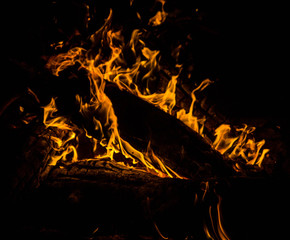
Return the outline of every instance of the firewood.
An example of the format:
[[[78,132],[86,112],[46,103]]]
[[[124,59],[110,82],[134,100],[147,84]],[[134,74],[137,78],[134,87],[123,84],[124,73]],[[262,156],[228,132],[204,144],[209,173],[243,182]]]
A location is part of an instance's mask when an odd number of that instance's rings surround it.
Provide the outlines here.
[[[188,178],[195,178],[198,176],[203,179],[218,177],[224,177],[232,174],[231,161],[212,148],[206,140],[179,120],[160,109],[130,93],[121,90],[112,84],[107,84],[105,91],[113,105],[114,111],[118,119],[118,127],[121,137],[127,141],[134,147],[140,151],[145,152],[150,141],[150,146],[156,155],[163,159],[164,163],[176,172],[181,175]],[[58,105],[59,113],[70,117],[71,120],[81,128],[85,128],[91,136],[98,138],[98,132],[96,132],[93,119],[97,114],[93,109],[84,116],[78,111],[79,106],[72,104],[74,101],[58,98],[59,102],[64,102],[60,105]]]
[[[50,172],[39,187],[23,200],[12,206],[6,219],[13,229],[8,236],[30,236],[30,239],[97,239],[101,236],[124,236],[124,239],[153,239],[162,239],[161,235],[169,239],[205,239],[204,226],[211,230],[212,225],[217,225],[216,212],[217,196],[221,195],[222,211],[225,229],[233,239],[256,239],[261,237],[265,239],[286,236],[288,207],[289,195],[285,190],[290,182],[285,179],[245,178],[232,177],[228,179],[229,184],[225,185],[221,180],[216,186],[212,181],[208,184],[197,179],[188,180],[182,179],[161,178],[135,169],[131,169],[109,160],[92,160],[68,164],[61,162],[51,167]],[[212,220],[210,218],[209,211],[211,211]],[[277,199],[279,195],[284,197]]]
[[[56,233],[65,233],[69,229],[71,236],[89,237],[95,229],[100,228],[94,235],[123,234],[137,240],[136,236],[144,235],[154,236],[160,238],[160,234],[170,238],[180,237],[184,238],[193,233],[201,238],[205,238],[203,230],[204,216],[208,210],[202,200],[205,193],[205,183],[195,180],[190,180],[163,178],[123,166],[110,160],[92,160],[70,164],[60,163],[56,166],[52,166],[49,174],[39,187],[25,200],[22,217],[28,212],[25,223],[21,222],[22,231],[26,232],[28,227],[40,225],[45,237],[53,228]],[[211,198],[214,204],[215,198]]]
[[[198,176],[202,178],[225,177],[231,173],[230,161],[212,148],[208,142],[197,133],[188,127],[182,122],[147,102],[125,91],[121,91],[113,85],[108,85],[104,91],[109,97],[113,105],[116,116],[117,114],[120,133],[123,138],[139,148],[146,147],[149,141],[154,152],[164,160],[165,164],[178,173],[182,174],[186,177],[195,178]]]

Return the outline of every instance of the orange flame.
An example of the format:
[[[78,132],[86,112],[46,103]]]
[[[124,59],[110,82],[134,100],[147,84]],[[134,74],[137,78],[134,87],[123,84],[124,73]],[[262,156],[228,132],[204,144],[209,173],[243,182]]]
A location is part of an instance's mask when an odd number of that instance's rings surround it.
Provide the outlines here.
[[[209,139],[204,132],[204,126],[207,119],[203,116],[196,116],[195,111],[196,95],[212,83],[208,78],[203,81],[191,92],[191,103],[188,110],[182,109],[175,111],[176,99],[176,89],[178,85],[179,76],[182,70],[182,65],[176,65],[180,72],[175,75],[171,75],[164,92],[151,92],[150,83],[154,80],[156,73],[162,68],[160,64],[160,51],[149,49],[142,39],[142,31],[138,29],[133,30],[129,42],[126,44],[121,30],[113,31],[111,25],[113,14],[111,9],[109,15],[102,27],[89,37],[93,46],[89,50],[79,47],[75,47],[50,59],[46,66],[58,77],[59,73],[71,66],[78,64],[80,68],[86,71],[90,85],[90,97],[89,101],[76,94],[76,99],[80,107],[79,111],[84,117],[93,115],[91,119],[95,129],[98,133],[98,139],[90,134],[90,132],[75,125],[67,118],[59,115],[54,97],[50,103],[44,107],[43,123],[49,131],[46,135],[47,139],[51,142],[50,165],[56,165],[58,161],[76,162],[80,161],[78,151],[79,134],[83,134],[92,144],[93,160],[108,159],[116,162],[116,155],[121,154],[127,161],[118,163],[137,170],[144,171],[162,177],[186,179],[166,165],[164,160],[155,154],[149,141],[146,151],[141,152],[121,137],[118,127],[118,120],[111,101],[105,93],[106,82],[114,83],[119,89],[127,91],[152,104],[167,113],[174,116],[200,135]],[[266,140],[256,142],[252,135],[256,128],[247,126],[233,130],[229,124],[221,124],[215,131],[214,139],[211,143],[213,148],[222,154],[226,154],[230,159],[235,160],[234,168],[237,172],[242,170],[238,162],[243,161],[247,164],[262,167],[263,160],[270,149],[263,149]],[[216,208],[209,206],[209,214],[213,232],[211,233],[205,224],[204,231],[209,239],[220,239],[225,240],[229,239],[221,223],[221,212],[220,208],[221,200],[220,196]],[[150,19],[148,25],[157,26],[165,21],[167,14],[164,10],[165,0],[156,0],[162,4],[162,9],[156,15]],[[135,61],[129,67],[124,56],[125,49],[130,49]],[[209,183],[204,181],[202,202],[209,189]],[[182,45],[178,45],[175,55],[177,59]],[[160,232],[156,224],[154,223],[156,229],[162,238],[167,239]],[[93,51],[98,45],[102,46],[97,51]],[[56,46],[63,47],[63,41]],[[197,202],[197,194],[194,201]],[[104,49],[108,50],[106,55]],[[129,3],[132,5],[133,0]],[[215,221],[213,215],[215,214]]]
[[[130,45],[133,53],[137,55],[136,45],[138,44],[141,50],[141,53],[145,60],[141,60],[140,56],[136,56],[136,62],[132,68],[123,68],[117,65],[124,61],[122,58],[122,51],[124,46],[121,31],[114,32],[109,29],[112,13],[111,11],[110,14],[102,28],[92,35],[91,40],[94,41],[95,34],[101,34],[111,50],[111,56],[106,60],[101,59],[101,53],[97,54],[94,58],[90,57],[85,49],[79,48],[73,48],[66,53],[60,54],[52,58],[47,66],[52,69],[53,74],[57,75],[66,68],[77,63],[88,72],[88,78],[90,82],[90,92],[91,98],[89,103],[85,103],[81,97],[77,95],[76,98],[80,105],[80,112],[85,116],[92,112],[99,116],[99,119],[93,118],[96,130],[100,132],[102,137],[99,141],[95,139],[86,132],[87,137],[94,140],[94,144],[95,160],[99,159],[108,158],[114,161],[114,154],[121,153],[126,158],[131,159],[133,165],[140,163],[150,172],[161,177],[182,177],[165,165],[161,159],[156,156],[151,148],[149,142],[147,152],[144,154],[136,149],[119,135],[117,119],[111,101],[104,92],[106,81],[116,83],[121,89],[125,89],[158,106],[170,113],[175,104],[175,87],[178,76],[173,76],[169,83],[165,93],[146,95],[142,94],[135,82],[137,77],[139,68],[147,69],[147,73],[142,77],[142,80],[150,78],[154,69],[158,67],[157,58],[159,51],[151,50],[145,46],[144,42],[139,39],[140,34],[138,30],[133,31]],[[44,122],[47,127],[54,127],[63,130],[72,131],[74,130],[63,117],[53,117],[53,113],[57,112],[54,99],[48,106],[44,108]],[[76,153],[76,149],[70,145],[63,153],[53,160],[54,164],[72,151]],[[62,139],[52,138],[53,141],[57,143],[60,148],[70,140],[63,141]],[[98,144],[106,148],[106,153],[98,153]],[[144,93],[151,93],[147,86]],[[75,153],[73,161],[76,161],[77,155]],[[51,119],[47,120],[48,115]],[[75,135],[70,137],[74,139]]]
[[[233,138],[229,137],[229,134],[231,129],[230,125],[226,124],[222,124],[215,130],[215,134],[216,138],[214,142],[213,143],[213,147],[222,154],[223,154],[229,150],[233,145],[238,138],[238,137]]]
[[[53,115],[58,111],[56,107],[55,100],[53,97],[50,102],[47,106],[43,107],[44,113],[43,122],[46,128],[54,129],[56,132],[56,136],[52,135],[46,135],[52,142],[52,148],[53,150],[50,156],[50,160],[49,165],[55,165],[60,159],[67,160],[70,158],[70,161],[73,162],[77,161],[78,157],[76,149],[70,142],[75,139],[76,139],[76,135],[74,131],[77,129],[64,117],[57,117]]]
[[[192,129],[197,132],[201,135],[203,135],[203,130],[205,121],[206,121],[205,117],[201,118],[199,118],[193,114],[194,106],[194,104],[196,100],[195,92],[204,90],[208,85],[212,83],[213,82],[208,79],[206,79],[196,88],[192,91],[191,96],[192,100],[189,111],[190,112],[186,113],[185,109],[181,109],[178,113],[177,111],[177,119],[179,119]]]
[[[161,24],[165,21],[168,14],[165,12],[164,7],[164,6],[166,2],[165,0],[158,0],[156,1],[161,3],[161,11],[158,11],[153,17],[149,19],[148,25],[155,26],[157,26]]]
[[[93,150],[96,159],[107,158],[114,160],[114,153],[120,153],[126,158],[131,160],[133,165],[140,163],[150,172],[162,177],[182,177],[167,166],[151,151],[149,142],[147,152],[143,154],[132,146],[119,135],[117,119],[111,101],[104,92],[107,81],[116,84],[121,90],[125,90],[158,107],[169,114],[174,115],[174,109],[176,102],[176,87],[178,83],[179,75],[173,75],[163,93],[151,93],[149,81],[154,81],[155,73],[161,68],[159,64],[160,58],[160,51],[148,49],[142,39],[142,31],[136,29],[132,32],[130,42],[126,44],[122,35],[122,30],[113,31],[111,25],[113,14],[111,9],[109,15],[103,26],[90,37],[93,47],[100,42],[101,48],[96,52],[77,47],[53,57],[49,60],[47,67],[51,69],[53,74],[57,76],[65,69],[78,63],[82,69],[87,71],[90,84],[90,102],[85,102],[80,96],[76,96],[80,106],[80,112],[85,116],[90,112],[96,113],[99,117],[93,117],[94,128],[102,135],[101,139],[95,139],[86,132],[87,137],[91,139],[94,144]],[[248,138],[255,128],[246,126],[240,129],[236,129],[237,135],[232,137],[230,125],[224,124],[216,129],[212,147],[222,154],[226,154],[233,159],[241,158],[249,164],[261,167],[263,160],[269,149],[261,149],[266,141],[255,142],[254,138]],[[75,133],[76,127],[63,117],[53,116],[57,111],[54,99],[50,104],[44,108],[44,123],[47,128],[56,128],[60,132],[64,132],[62,137],[55,137],[51,138],[55,145],[60,149],[66,148],[63,155],[54,156],[53,164],[69,155],[73,155],[73,161],[77,161],[77,149],[67,143],[77,138]],[[206,79],[191,92],[192,101],[189,110],[181,109],[176,113],[176,117],[202,136],[206,137],[203,132],[206,119],[204,116],[200,117],[194,115],[194,107],[196,100],[196,93],[205,89],[212,81]],[[124,55],[124,48],[131,49],[136,61],[128,67]],[[98,145],[106,148],[106,153],[98,153]],[[103,53],[104,48],[109,48],[109,56]],[[165,1],[160,0],[163,13]],[[181,65],[175,66],[182,71]],[[239,169],[238,164],[235,169]]]
[[[207,226],[208,225],[204,225],[204,230],[206,234],[208,239],[212,239],[212,240],[216,239],[223,240],[228,240],[230,239],[226,233],[222,225],[221,216],[221,198],[222,197],[218,196],[218,202],[215,210],[214,208],[213,210],[212,206],[209,206],[209,215],[211,223],[211,228],[212,226],[213,233],[211,234]],[[213,216],[213,214],[216,210],[216,217]],[[213,234],[214,236],[214,237],[212,236]]]
[[[248,138],[249,136],[255,129],[254,127],[249,127],[245,124],[243,128],[237,129],[235,130],[241,133],[236,137],[230,137],[231,128],[228,124],[223,124],[217,128],[215,132],[216,138],[213,143],[213,147],[218,151],[223,154],[227,153],[231,159],[236,159],[240,157],[244,159],[248,165],[256,165],[260,167],[265,156],[269,151],[269,149],[263,149],[261,154],[260,152],[262,148],[265,143],[265,140],[263,140],[256,142],[254,138]]]

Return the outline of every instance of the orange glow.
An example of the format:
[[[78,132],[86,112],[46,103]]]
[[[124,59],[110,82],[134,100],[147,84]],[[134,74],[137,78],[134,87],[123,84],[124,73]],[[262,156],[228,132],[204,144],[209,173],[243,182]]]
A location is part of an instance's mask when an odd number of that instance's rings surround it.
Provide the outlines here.
[[[108,43],[111,53],[110,57],[105,60],[101,60],[101,52],[93,58],[88,57],[87,50],[80,48],[74,48],[65,53],[53,57],[47,65],[57,77],[61,71],[73,65],[77,62],[81,67],[87,71],[90,84],[90,92],[91,98],[89,102],[84,102],[82,98],[77,94],[76,98],[79,103],[81,115],[88,116],[92,113],[100,118],[93,117],[93,121],[96,131],[100,132],[101,139],[95,139],[85,130],[86,136],[94,142],[93,152],[94,150],[96,160],[107,158],[114,160],[115,153],[121,153],[126,159],[130,159],[134,167],[141,163],[148,172],[163,177],[171,177],[183,178],[163,163],[162,159],[156,156],[150,146],[150,141],[146,153],[143,153],[134,148],[130,143],[121,138],[119,134],[117,119],[111,101],[104,92],[106,81],[115,83],[121,89],[125,89],[147,101],[158,106],[165,111],[170,113],[175,104],[175,88],[178,76],[173,76],[165,92],[160,94],[151,94],[148,87],[145,88],[145,94],[142,94],[135,82],[138,75],[138,71],[141,67],[147,71],[142,78],[142,82],[150,78],[154,69],[158,67],[157,59],[159,52],[145,47],[145,43],[139,39],[141,33],[137,30],[133,31],[130,43],[131,48],[136,57],[136,62],[132,68],[123,68],[117,65],[125,60],[121,57],[124,44],[121,31],[114,32],[108,28],[112,15],[112,11],[106,20],[104,26],[94,34],[101,34]],[[65,118],[53,115],[57,110],[54,99],[51,103],[44,108],[44,122],[47,128],[51,127],[72,132],[69,139],[64,140],[56,137],[50,139],[60,148],[73,138],[75,138],[74,129]],[[67,154],[73,153],[73,161],[77,161],[77,152],[75,147],[69,145],[64,152],[53,158],[53,165],[60,159],[65,160]],[[99,151],[98,145],[106,149],[106,151]],[[136,46],[141,47],[141,51],[137,53]],[[92,35],[90,40],[94,41],[94,35]]]
[[[155,26],[157,26],[161,24],[165,21],[168,14],[164,11],[164,4],[167,2],[164,0],[158,0],[156,1],[161,3],[161,11],[158,11],[153,17],[149,19],[148,25]]]
[[[239,128],[224,123],[216,128],[212,137],[206,135],[205,126],[207,119],[196,112],[197,95],[213,83],[210,79],[205,79],[191,91],[191,103],[189,109],[180,109],[176,104],[177,89],[182,83],[182,65],[176,64],[174,74],[163,66],[161,60],[161,52],[157,49],[150,49],[143,38],[145,31],[140,29],[133,30],[130,38],[126,43],[122,28],[114,31],[111,25],[113,16],[111,9],[109,15],[100,29],[90,36],[91,48],[74,47],[66,52],[52,57],[48,61],[47,66],[55,76],[59,76],[61,72],[72,66],[76,65],[86,73],[90,96],[82,97],[76,94],[75,98],[79,106],[79,113],[93,124],[92,128],[97,134],[84,127],[77,126],[66,117],[61,115],[57,107],[56,98],[52,98],[49,104],[43,107],[43,123],[46,128],[45,138],[50,142],[50,152],[48,158],[50,165],[55,165],[60,161],[64,161],[68,164],[74,162],[86,160],[93,161],[104,159],[115,162],[125,167],[155,175],[164,178],[174,178],[187,179],[166,164],[166,160],[156,154],[151,147],[151,140],[148,141],[147,149],[142,151],[123,139],[119,131],[118,120],[110,98],[105,94],[105,88],[108,83],[116,85],[122,91],[126,91],[144,100],[174,117],[205,138],[212,148],[231,159],[233,168],[237,172],[244,172],[243,165],[251,165],[262,168],[264,159],[270,149],[264,149],[265,140],[256,141],[253,135],[255,128],[247,125]],[[229,239],[222,225],[221,204],[221,199],[218,195],[218,203],[214,206],[210,206],[208,210],[210,221],[209,226],[204,225],[204,231],[208,239],[218,239],[225,240]],[[165,21],[167,14],[164,10],[165,0],[156,0],[162,4],[162,9],[156,15],[150,19],[148,25],[157,26]],[[91,146],[89,159],[81,159],[79,139],[85,137]],[[163,91],[152,91],[152,85],[159,78],[158,74],[162,70],[169,76],[162,85]],[[206,194],[210,191],[209,181],[201,182],[201,189],[204,193],[200,196],[195,194],[194,203],[205,200]],[[179,45],[173,50],[172,55],[177,60],[183,45]],[[65,42],[60,42],[52,46],[56,49],[61,49]],[[154,221],[155,229],[163,239],[168,239],[160,232]],[[130,65],[125,56],[127,51],[130,51]],[[139,20],[142,17],[137,12]],[[133,0],[129,3],[133,5]]]
[[[199,118],[193,114],[194,106],[195,100],[196,102],[196,98],[195,94],[196,92],[204,90],[208,85],[212,83],[213,82],[208,79],[205,79],[200,85],[191,92],[191,96],[192,100],[188,113],[186,113],[185,109],[182,109],[178,112],[176,117],[183,122],[192,129],[197,132],[201,135],[203,136],[203,130],[206,119],[205,117],[201,118]]]
[[[207,237],[207,239],[216,240],[216,239],[221,240],[228,240],[230,239],[226,233],[222,225],[222,222],[221,217],[222,219],[221,212],[221,198],[222,197],[218,196],[218,202],[216,206],[216,207],[211,206],[210,205],[208,210],[211,228],[210,227],[211,231],[209,229],[207,224],[205,224],[203,225],[204,231]]]
[[[45,135],[47,138],[51,140],[52,144],[52,152],[50,156],[50,160],[49,165],[55,165],[61,158],[65,161],[69,161],[74,162],[78,160],[77,152],[75,146],[71,142],[77,138],[75,133],[76,127],[69,123],[68,119],[61,117],[53,116],[58,111],[56,107],[55,100],[53,97],[50,102],[47,106],[43,107],[44,111],[43,122],[46,128],[53,129],[53,133]],[[55,135],[52,134],[55,133]]]
[[[222,223],[221,216],[222,218],[221,211],[221,198],[222,197],[218,196],[217,213],[217,217],[218,219],[217,224],[217,228],[218,234],[222,240],[229,240],[229,238],[226,233],[222,225]]]
[[[253,127],[249,127],[245,124],[243,128],[235,129],[238,136],[234,137],[230,137],[231,133],[231,128],[228,124],[223,124],[216,129],[215,134],[216,138],[213,143],[213,147],[222,154],[227,153],[231,159],[236,159],[241,158],[245,160],[248,165],[256,165],[260,167],[265,156],[269,151],[269,149],[263,149],[261,154],[261,150],[266,140],[262,140],[257,143],[254,138],[251,138],[250,134],[254,132],[255,128]],[[238,171],[240,170],[238,165],[234,168]]]
[[[181,109],[175,112],[176,98],[176,91],[182,66],[176,64],[179,74],[171,75],[164,92],[151,92],[150,83],[155,81],[157,72],[161,69],[160,62],[160,51],[148,48],[142,38],[143,32],[138,29],[133,30],[130,39],[127,44],[122,34],[122,29],[113,32],[111,25],[113,14],[111,9],[109,15],[102,27],[89,37],[93,46],[100,44],[98,51],[89,50],[79,47],[75,47],[50,59],[46,66],[57,76],[68,67],[78,64],[80,69],[86,70],[90,86],[90,100],[84,100],[79,95],[75,96],[80,106],[80,112],[85,116],[93,114],[92,120],[95,129],[101,137],[96,139],[88,133],[86,129],[79,129],[64,117],[57,115],[57,109],[54,98],[44,109],[44,123],[47,128],[57,129],[56,134],[50,137],[55,152],[51,158],[51,165],[60,160],[78,161],[77,144],[78,132],[85,133],[86,137],[92,142],[95,159],[110,158],[113,162],[115,154],[120,153],[131,163],[130,167],[136,167],[141,165],[149,172],[162,177],[183,177],[164,164],[163,160],[156,156],[150,147],[149,141],[147,152],[143,153],[136,149],[119,135],[118,120],[109,97],[104,92],[107,82],[113,83],[121,90],[125,90],[154,105],[169,114],[174,116],[200,135],[207,139],[211,139],[203,133],[206,116],[197,116],[194,112],[195,103],[197,99],[196,94],[204,89],[213,82],[207,78],[191,91],[192,102],[188,111]],[[256,129],[246,125],[242,128],[233,130],[229,124],[223,124],[215,130],[215,138],[212,142],[212,147],[221,153],[238,162],[232,167],[237,171],[241,171],[238,161],[242,160],[251,165],[262,166],[263,159],[270,150],[262,148],[266,141],[256,142],[251,133]],[[165,0],[158,0],[162,5],[162,11],[149,21],[154,27],[164,21],[167,15],[164,11]],[[134,57],[133,62],[129,67],[126,62],[124,49],[130,49]],[[99,151],[103,147],[106,151]],[[160,13],[162,17],[160,21]]]
[[[215,130],[215,134],[216,138],[214,142],[213,143],[213,147],[222,154],[223,154],[229,150],[233,145],[234,143],[238,138],[238,137],[233,138],[229,137],[229,136],[231,129],[230,125],[226,124],[222,124]]]

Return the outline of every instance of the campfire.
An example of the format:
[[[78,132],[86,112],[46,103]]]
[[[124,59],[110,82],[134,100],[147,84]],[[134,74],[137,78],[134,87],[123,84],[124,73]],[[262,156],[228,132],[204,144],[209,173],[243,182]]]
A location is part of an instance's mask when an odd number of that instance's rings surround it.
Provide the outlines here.
[[[266,234],[242,233],[248,221],[253,225],[248,229],[271,225],[267,219],[253,223],[249,214],[248,219],[241,211],[254,211],[270,202],[260,203],[267,196],[268,190],[279,195],[281,185],[272,179],[279,160],[277,152],[286,147],[278,137],[268,143],[267,132],[278,134],[279,128],[271,128],[256,126],[249,122],[232,121],[216,109],[209,94],[215,90],[216,80],[209,77],[196,78],[195,68],[190,51],[194,36],[182,28],[182,24],[198,24],[203,15],[197,7],[190,15],[175,8],[166,7],[168,3],[164,0],[153,1],[149,8],[141,8],[139,2],[131,0],[126,3],[127,19],[113,6],[106,9],[104,18],[100,19],[97,4],[90,0],[79,4],[78,20],[81,27],[73,26],[73,31],[63,39],[47,43],[48,54],[41,56],[43,63],[38,71],[22,62],[16,64],[32,79],[38,79],[38,83],[26,86],[24,91],[9,99],[3,105],[0,113],[3,130],[9,142],[17,138],[19,147],[7,165],[8,175],[7,199],[12,212],[7,219],[10,229],[17,228],[12,237],[27,236],[37,239],[228,239],[255,239]],[[64,32],[59,19],[55,14],[54,23],[60,33]],[[177,35],[173,41],[167,40],[172,27]],[[277,215],[269,209],[271,218]],[[58,2],[52,2],[51,6],[57,6]],[[239,209],[233,211],[232,205]],[[275,140],[277,145],[271,146]]]

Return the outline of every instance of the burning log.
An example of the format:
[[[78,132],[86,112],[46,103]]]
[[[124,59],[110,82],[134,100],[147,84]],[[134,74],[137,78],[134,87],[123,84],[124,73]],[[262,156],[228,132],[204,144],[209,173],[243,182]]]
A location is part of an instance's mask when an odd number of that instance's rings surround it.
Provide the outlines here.
[[[202,178],[218,176],[223,177],[227,176],[231,171],[228,164],[229,160],[216,151],[197,133],[175,118],[167,114],[163,111],[142,100],[127,92],[118,90],[116,87],[107,87],[105,91],[110,98],[114,106],[115,112],[118,117],[119,128],[122,136],[130,142],[136,142],[136,138],[144,140],[151,143],[151,147],[155,153],[165,159],[165,163],[173,169],[184,176],[192,178],[200,177]]]
[[[157,156],[161,157],[165,164],[182,176],[189,178],[196,178],[207,179],[217,177],[225,177],[232,174],[232,168],[230,164],[231,161],[212,148],[210,144],[196,132],[191,129],[182,122],[147,102],[125,91],[122,91],[113,85],[108,84],[105,89],[105,92],[112,102],[115,113],[118,119],[118,127],[120,132],[120,136],[130,143],[141,152],[146,152],[148,144]],[[85,115],[81,114],[77,111],[74,112],[70,109],[80,109],[78,106],[71,107],[67,105],[61,105],[58,110],[61,114],[70,116],[70,119],[81,128],[85,128],[88,133],[92,136],[98,138],[100,133],[96,131],[93,118],[99,114],[93,109],[87,110]],[[72,101],[63,101],[70,103]],[[67,109],[71,110],[68,113]]]
[[[229,178],[230,185],[201,182],[196,179],[191,180],[163,178],[117,164],[109,160],[100,160],[82,161],[72,164],[59,162],[56,166],[52,166],[49,174],[39,187],[26,196],[24,201],[15,203],[7,218],[15,230],[10,232],[10,236],[29,236],[33,239],[54,238],[73,239],[98,239],[104,236],[114,235],[120,237],[138,239],[159,239],[163,238],[176,239],[194,238],[203,239],[208,238],[207,232],[215,239],[221,239],[213,233],[220,231],[218,211],[221,211],[216,193],[222,194],[223,199],[225,226],[227,230],[233,228],[235,232],[229,231],[234,239],[253,239],[270,237],[284,236],[286,224],[283,219],[288,215],[283,211],[289,198],[287,191],[283,191],[288,182],[277,179],[251,178]],[[283,198],[282,204],[276,197],[282,194]],[[258,214],[252,219],[248,219],[253,213]],[[266,225],[267,229],[261,231]],[[273,219],[278,222],[275,225]]]
[[[174,238],[191,236],[191,234],[200,238],[206,238],[203,229],[203,225],[208,219],[208,206],[210,202],[214,208],[217,200],[209,191],[208,183],[190,180],[162,178],[140,171],[117,164],[109,160],[96,161],[92,160],[79,162],[71,164],[60,163],[56,166],[51,167],[50,173],[40,186],[27,198],[21,211],[26,219],[26,223],[19,233],[28,231],[24,227],[37,227],[33,230],[42,236],[47,236],[52,230],[56,237],[64,233],[82,239],[93,238],[102,235],[114,234],[130,236],[134,238],[142,236],[160,236]],[[43,209],[39,212],[35,210],[38,208]],[[22,221],[22,217],[15,222]],[[40,229],[36,229],[40,222]]]
[[[113,230],[105,228],[117,227],[116,233],[133,234],[145,234],[153,235],[158,233],[165,236],[180,236],[191,235],[190,231],[194,231],[195,236],[205,237],[203,229],[204,221],[211,221],[206,219],[209,204],[215,206],[216,197],[205,204],[204,197],[208,190],[206,181],[210,178],[221,177],[227,174],[220,169],[227,169],[225,164],[215,170],[211,163],[215,166],[224,159],[216,153],[201,137],[181,122],[165,113],[161,110],[129,93],[120,90],[113,86],[108,86],[106,93],[112,97],[113,105],[117,99],[121,110],[117,112],[120,123],[120,133],[139,148],[146,148],[150,138],[152,148],[156,154],[164,159],[166,165],[190,178],[191,180],[160,178],[145,171],[129,168],[109,159],[103,160],[85,160],[72,163],[61,160],[54,166],[45,166],[41,159],[50,152],[51,147],[45,139],[45,132],[50,130],[43,127],[37,130],[31,145],[27,145],[28,150],[25,156],[28,162],[25,172],[33,177],[33,181],[28,180],[21,183],[27,185],[17,190],[29,189],[24,196],[24,203],[16,200],[12,216],[19,218],[15,224],[20,227],[19,234],[27,234],[27,228],[42,228],[33,230],[34,234],[45,236],[52,231],[56,234],[63,234],[74,226],[79,234],[91,234],[98,225],[103,232],[99,234],[107,234]],[[82,114],[71,112],[71,119],[87,129],[89,134],[93,134],[89,125],[93,123]],[[131,123],[125,121],[125,116],[136,122],[132,129],[128,128]],[[33,122],[28,123],[28,126],[41,123],[34,114]],[[176,149],[184,154],[182,161],[177,157]],[[30,168],[31,161],[38,165],[38,169]],[[162,142],[154,133],[166,138],[166,142]],[[195,156],[194,145],[198,145],[199,151]],[[189,220],[183,216],[185,212],[192,216]],[[145,129],[148,129],[141,134],[136,129]],[[126,112],[126,108],[131,110],[139,109],[137,111]],[[33,156],[40,150],[43,153]],[[36,208],[42,209],[46,207],[39,213]],[[65,110],[59,107],[60,113]],[[147,116],[140,119],[140,115]],[[112,216],[115,220],[112,224]],[[126,220],[126,224],[120,224]],[[207,161],[208,159],[218,162]],[[168,148],[168,144],[173,144]],[[208,162],[203,163],[203,159]],[[16,109],[20,107],[16,105]],[[199,158],[203,154],[203,158]]]
[[[116,234],[143,234],[169,236],[175,237],[190,235],[193,230],[195,236],[206,237],[202,227],[205,221],[210,222],[208,214],[208,205],[216,206],[216,197],[208,193],[208,180],[213,178],[226,176],[227,167],[222,156],[214,150],[197,134],[181,122],[161,110],[129,93],[120,90],[112,85],[108,85],[106,92],[112,99],[114,107],[121,109],[116,112],[120,121],[120,133],[138,149],[145,150],[149,141],[154,152],[164,160],[165,164],[182,175],[191,178],[187,180],[166,178],[160,178],[141,169],[129,168],[109,159],[97,160],[83,160],[73,163],[60,159],[55,166],[46,166],[42,159],[49,155],[53,148],[45,136],[53,137],[53,131],[40,125],[41,121],[36,114],[41,109],[36,109],[32,115],[25,112],[26,106],[21,108],[15,103],[15,109],[25,117],[23,124],[15,129],[31,128],[34,134],[28,141],[22,165],[22,173],[30,177],[21,182],[14,190],[21,191],[26,190],[25,194],[13,201],[11,209],[12,213],[7,222],[14,221],[14,215],[19,219],[13,225],[20,228],[18,234],[29,234],[28,228],[33,228],[33,233],[38,235],[34,238],[50,235],[52,230],[55,234],[75,234],[70,228],[76,228],[77,234],[91,234],[99,225],[102,230],[101,234],[111,234],[113,230],[105,228],[116,228]],[[99,133],[94,131],[93,119],[87,116],[98,116],[93,112],[85,116],[76,111],[70,111],[70,120],[88,131],[92,135]],[[68,115],[67,109],[80,109],[76,106],[60,105],[58,113]],[[34,95],[28,94],[29,98],[35,99],[37,107],[40,101]],[[204,201],[206,192],[210,199],[210,203]],[[185,212],[193,217],[189,219],[183,216]],[[85,151],[84,146],[79,146],[80,152]],[[133,122],[125,122],[129,118]],[[39,213],[36,209],[43,209]]]
[[[23,116],[22,123],[32,127],[35,134],[35,144],[28,144],[24,160],[15,168],[23,170],[20,181],[16,181],[19,190],[28,189],[25,194],[11,203],[13,211],[19,219],[15,225],[20,228],[19,234],[26,233],[32,228],[36,239],[47,238],[53,231],[57,237],[70,238],[94,239],[101,235],[124,234],[134,239],[147,235],[165,238],[229,239],[221,224],[221,203],[220,188],[224,192],[229,189],[223,185],[224,180],[234,182],[238,179],[232,178],[243,173],[242,164],[260,167],[268,149],[261,151],[264,141],[256,143],[253,138],[247,140],[247,136],[255,130],[246,126],[239,129],[240,135],[231,137],[229,124],[214,129],[213,134],[222,133],[214,140],[205,136],[203,132],[205,117],[198,118],[193,112],[196,91],[204,89],[211,81],[207,79],[194,89],[190,89],[187,97],[192,99],[188,112],[176,103],[184,98],[176,96],[178,84],[183,85],[183,77],[190,78],[191,72],[183,72],[179,57],[182,45],[172,46],[171,54],[174,61],[167,70],[162,64],[159,50],[151,49],[145,44],[147,29],[132,29],[131,38],[126,30],[114,24],[112,9],[109,14],[102,27],[86,39],[90,39],[91,43],[80,42],[79,46],[53,57],[48,61],[47,66],[54,75],[65,81],[54,85],[49,83],[54,91],[49,91],[49,97],[54,96],[49,104],[43,107],[44,113],[40,119],[40,114],[26,115],[24,106],[16,106]],[[169,17],[164,8],[165,1],[160,1],[161,9],[149,21],[150,27],[158,27]],[[62,51],[72,43],[62,41],[51,46]],[[241,163],[234,162],[224,155],[229,149],[229,155],[241,159]],[[168,73],[168,80],[163,82],[158,73],[163,71]],[[90,9],[87,4],[87,27],[90,20]],[[42,101],[31,91],[39,106]],[[56,94],[55,85],[62,89]],[[12,213],[9,222],[13,222],[15,217]],[[40,148],[31,146],[40,143]],[[137,12],[137,18],[141,20],[141,15]],[[21,125],[13,125],[17,130]],[[35,152],[41,153],[33,158]],[[5,107],[0,115],[9,107]]]

